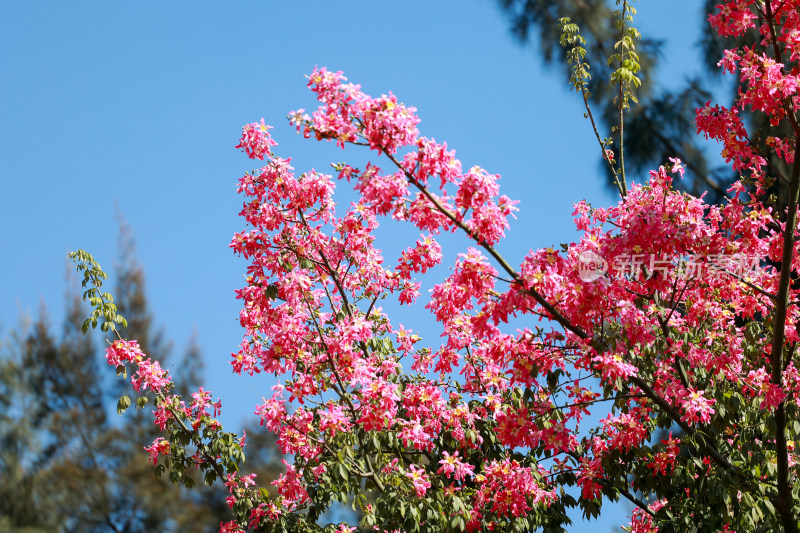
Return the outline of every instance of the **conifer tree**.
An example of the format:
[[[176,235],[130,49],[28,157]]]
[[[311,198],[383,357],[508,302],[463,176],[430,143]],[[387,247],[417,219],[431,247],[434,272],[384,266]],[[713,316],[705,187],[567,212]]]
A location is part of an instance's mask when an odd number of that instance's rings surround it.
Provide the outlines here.
[[[643,176],[651,169],[667,163],[670,157],[679,157],[686,166],[685,179],[676,185],[696,196],[706,191],[706,201],[717,203],[725,196],[725,191],[740,175],[731,171],[730,166],[708,153],[700,142],[695,121],[695,110],[710,101],[712,91],[725,87],[717,64],[725,49],[733,48],[757,38],[757,32],[751,31],[740,37],[720,37],[707,21],[708,13],[713,13],[719,0],[707,0],[686,16],[701,18],[702,35],[695,47],[702,68],[701,72],[681,80],[676,89],[657,89],[655,81],[667,74],[659,70],[665,41],[644,38],[636,44],[641,70],[641,85],[637,90],[638,103],[630,108],[624,121],[625,137],[625,162],[632,173]],[[601,134],[611,140],[610,149],[619,154],[618,130],[613,129],[619,121],[619,106],[609,94],[608,80],[610,74],[619,65],[609,64],[608,58],[620,36],[620,29],[614,26],[612,12],[622,3],[609,0],[498,0],[509,18],[513,35],[522,43],[537,40],[538,49],[545,64],[565,68],[564,73],[569,77],[569,68],[565,49],[558,45],[561,32],[558,21],[566,16],[580,27],[586,40],[586,61],[590,68],[589,87],[592,107],[598,110],[597,117],[604,130]],[[756,112],[745,115],[753,143],[777,173],[787,176],[791,173],[787,163],[768,146],[772,138],[787,138],[792,134],[785,124],[772,126],[765,114]],[[787,206],[780,200],[787,196],[787,186],[776,181],[773,185],[773,202],[780,210]],[[730,83],[730,103],[736,98],[736,87]],[[629,9],[636,4],[635,0],[626,0]],[[601,167],[607,170],[607,164],[598,157]]]
[[[108,378],[102,353],[107,341],[82,334],[83,303],[74,288],[66,296],[66,316],[60,336],[49,320],[45,307],[32,325],[21,319],[15,334],[2,344],[0,359],[0,530],[18,533],[87,532],[145,533],[150,532],[216,532],[216,524],[231,518],[223,493],[210,490],[178,490],[166,479],[157,479],[142,447],[157,431],[148,405],[134,416],[118,417],[112,408],[119,396],[120,381]],[[120,233],[120,259],[117,271],[118,306],[125,311],[130,327],[154,353],[167,358],[171,347],[162,329],[156,327],[147,301],[144,270],[136,258],[132,231],[123,222]],[[196,392],[203,373],[202,351],[195,335],[181,360],[176,382],[184,393]],[[253,451],[248,463],[267,480],[277,479],[280,457],[274,442],[256,437],[257,428],[250,428],[252,446],[265,446],[264,450]]]

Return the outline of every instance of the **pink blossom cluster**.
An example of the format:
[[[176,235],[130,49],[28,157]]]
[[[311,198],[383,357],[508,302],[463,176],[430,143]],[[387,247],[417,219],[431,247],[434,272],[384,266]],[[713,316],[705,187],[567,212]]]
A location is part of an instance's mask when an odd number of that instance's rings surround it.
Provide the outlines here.
[[[545,489],[543,481],[543,471],[520,465],[517,461],[506,459],[500,462],[494,461],[485,467],[483,473],[476,476],[476,481],[479,487],[472,513],[471,521],[468,525],[468,530],[474,530],[478,523],[477,519],[484,513],[488,512],[495,513],[501,516],[522,516],[535,505],[546,505],[555,498],[555,491]]]
[[[265,166],[241,178],[238,191],[246,196],[241,213],[251,228],[236,235],[230,246],[249,261],[246,287],[236,292],[244,304],[239,320],[247,333],[232,362],[236,373],[279,373],[283,383],[255,410],[265,427],[276,434],[282,451],[296,457],[277,485],[287,509],[301,508],[309,499],[307,488],[333,469],[331,451],[346,435],[393,435],[404,450],[437,456],[436,470],[399,456],[372,466],[372,472],[404,478],[411,497],[425,497],[438,475],[459,493],[469,487],[470,529],[493,517],[520,516],[555,499],[553,479],[569,471],[587,501],[601,497],[609,465],[651,441],[655,427],[651,421],[665,404],[674,411],[674,422],[701,429],[715,418],[718,398],[707,392],[723,381],[739,385],[762,410],[771,410],[800,392],[800,381],[790,371],[781,387],[767,380],[768,350],[745,349],[743,320],[769,315],[780,272],[770,265],[781,260],[783,232],[774,230],[774,214],[756,200],[766,187],[759,180],[767,160],[753,148],[740,115],[745,106],[785,119],[785,102],[794,102],[794,74],[750,51],[727,53],[721,65],[729,71],[741,70],[742,93],[734,109],[707,106],[698,112],[698,130],[723,143],[723,155],[738,169],[751,171],[757,180],[754,190],[734,184],[729,202],[715,206],[674,189],[673,180],[684,174],[680,160],[652,172],[646,183],[634,183],[616,206],[595,210],[583,202],[575,204],[575,223],[583,237],[562,249],[531,250],[517,271],[502,261],[493,246],[503,237],[515,204],[499,192],[498,177],[476,166],[465,172],[448,145],[418,135],[415,109],[399,104],[394,94],[372,99],[338,73],[316,68],[308,83],[321,105],[314,113],[294,112],[290,118],[302,134],[346,144],[367,144],[396,168],[388,173],[370,161],[362,171],[346,164],[337,165],[339,179],[352,183],[361,198],[341,215],[334,212],[334,179],[313,171],[297,176],[287,160],[268,152]],[[426,307],[442,328],[442,345],[420,348],[420,337],[393,325],[376,302],[392,293],[409,306],[419,298],[420,283],[414,279],[444,261],[437,233],[462,230],[474,244],[456,259],[451,275],[433,287]],[[375,245],[379,217],[389,215],[427,232],[389,268]],[[633,273],[610,270],[590,280],[581,277],[581,258],[590,253],[610,263],[634,255],[657,256],[666,268]],[[744,253],[765,260],[742,281],[740,271],[705,277],[680,272],[677,266],[687,257],[718,272],[718,258]],[[587,371],[617,398],[615,408],[583,437],[582,423],[602,397],[580,383]],[[644,467],[659,475],[670,475],[679,459],[677,439],[659,442]],[[479,420],[489,424],[492,439],[506,457],[478,466],[472,458],[487,436],[477,432]],[[716,21],[734,33],[754,20],[740,13],[749,3],[728,4],[729,14]],[[519,449],[537,450],[552,460],[548,467],[522,466],[508,455]],[[527,316],[558,327],[504,331],[504,323]],[[640,531],[655,530],[650,516],[669,502],[662,502],[648,513],[637,513],[632,523]],[[792,147],[775,137],[770,144],[788,158]],[[451,437],[457,448],[439,448],[439,435]],[[800,319],[795,306],[787,313],[787,327]],[[410,358],[412,374],[400,371],[405,358]],[[525,402],[515,399],[515,391],[525,391]],[[275,144],[262,135],[259,146]]]
[[[651,440],[656,406],[636,384],[621,401],[623,411],[606,416],[591,439],[580,438],[581,421],[600,396],[580,385],[577,376],[588,370],[613,390],[642,379],[690,427],[711,423],[717,400],[703,390],[719,378],[748,385],[762,409],[772,409],[800,389],[774,388],[754,377],[769,361],[744,352],[741,318],[767,314],[772,304],[764,294],[777,290],[777,271],[766,264],[749,273],[745,284],[734,271],[705,279],[664,269],[633,275],[611,271],[592,281],[580,278],[580,256],[589,252],[611,263],[632,254],[655,254],[669,266],[689,256],[701,264],[744,251],[772,262],[780,261],[782,232],[771,230],[772,212],[743,198],[747,189],[734,184],[731,201],[716,207],[673,189],[673,180],[684,172],[679,160],[652,172],[646,184],[633,184],[618,205],[603,210],[576,203],[574,216],[583,237],[563,250],[533,250],[516,270],[494,268],[485,252],[497,258],[493,246],[504,234],[513,203],[498,194],[497,177],[475,166],[465,173],[448,146],[412,134],[407,110],[392,96],[372,100],[339,74],[320,69],[311,74],[311,87],[323,105],[313,115],[295,114],[293,121],[302,132],[343,144],[364,142],[388,157],[398,170],[387,174],[370,161],[363,171],[342,164],[338,178],[353,182],[362,199],[338,218],[333,209],[333,180],[314,172],[296,177],[287,161],[271,154],[265,167],[242,178],[239,190],[248,197],[241,212],[253,229],[235,235],[231,247],[250,261],[246,287],[237,292],[244,304],[240,318],[247,335],[233,361],[236,372],[280,372],[286,381],[256,410],[266,428],[276,433],[283,452],[301,458],[280,482],[292,506],[305,501],[304,483],[330,469],[325,444],[353,431],[393,432],[406,449],[441,455],[436,472],[394,460],[378,469],[386,475],[402,474],[411,484],[411,493],[420,498],[430,490],[433,474],[464,483],[471,478],[482,488],[472,495],[472,525],[488,514],[520,516],[553,498],[548,480],[564,471],[573,471],[585,499],[599,498],[609,459],[636,449]],[[411,276],[425,273],[443,260],[434,234],[462,229],[477,245],[458,257],[451,275],[432,289],[427,307],[441,325],[444,343],[438,348],[418,348],[419,337],[391,323],[374,301],[382,295],[397,293],[402,304],[416,301],[420,285]],[[737,168],[760,169],[766,163],[750,144],[737,110],[707,107],[698,114],[698,128],[726,144],[723,153]],[[475,420],[490,420],[498,443],[509,451],[520,448],[539,449],[556,460],[537,476],[509,459],[477,469],[468,459],[484,438],[475,434]],[[373,234],[382,215],[409,221],[429,233],[403,252],[395,269],[385,268]],[[524,315],[571,325],[565,330],[503,332],[502,324]],[[647,466],[663,476],[672,471],[679,455],[673,438],[658,449]],[[774,89],[741,97],[749,107],[771,95],[783,102],[795,88],[790,82],[779,82]],[[535,376],[561,372],[572,385],[554,390]],[[749,74],[753,86],[764,87],[779,67],[767,65],[762,75]],[[400,358],[412,357],[413,381],[401,385]],[[454,437],[461,449],[436,449],[436,437],[444,432]],[[532,398],[524,406],[511,401],[513,390],[529,390]],[[726,68],[736,69],[744,56],[726,55]],[[559,407],[558,395],[565,393],[572,403]],[[502,273],[514,281],[498,289]],[[786,324],[797,320],[797,309],[791,309]],[[680,313],[664,304],[682,301]],[[513,470],[519,479],[498,481]],[[698,330],[702,339],[684,340]],[[435,176],[439,191],[428,189]],[[789,150],[778,138],[772,144]],[[583,449],[579,462],[570,458]],[[334,399],[313,400],[331,393]],[[459,372],[458,386],[450,376]]]
[[[800,110],[800,97],[798,93],[798,79],[800,69],[796,63],[800,57],[800,2],[793,0],[770,3],[769,8],[752,0],[736,0],[719,4],[716,12],[708,16],[712,26],[723,36],[740,36],[749,30],[757,30],[762,38],[761,47],[751,46],[727,50],[719,64],[727,73],[738,74],[739,82],[738,96],[731,109],[708,105],[698,110],[697,119],[698,132],[723,144],[722,155],[731,162],[736,170],[753,172],[754,177],[761,179],[766,161],[765,154],[759,154],[750,140],[739,117],[740,112],[753,111],[764,113],[772,126],[778,126],[787,116]],[[793,151],[780,141],[767,143],[778,155],[793,158]],[[771,23],[763,22],[765,15],[771,15]],[[759,195],[764,191],[758,187],[755,192]]]
[[[374,99],[360,91],[360,86],[346,83],[347,79],[339,72],[330,72],[325,68],[316,69],[309,77],[308,85],[323,105],[312,116],[312,120],[304,120],[306,116],[301,109],[291,114],[298,129],[307,137],[314,133],[317,139],[333,139],[343,148],[345,142],[353,142],[363,138],[372,149],[392,154],[399,148],[414,143],[418,134],[417,125],[419,121],[415,114],[416,109],[397,102],[397,98],[392,93]]]
[[[150,391],[155,395],[156,400],[153,412],[155,423],[163,433],[170,427],[190,428],[196,432],[205,432],[206,437],[222,427],[217,419],[221,411],[221,400],[212,401],[211,391],[205,391],[203,387],[191,395],[193,399],[188,408],[180,397],[170,393],[174,386],[168,372],[162,369],[158,361],[154,361],[143,353],[137,342],[120,339],[110,344],[106,351],[106,358],[109,364],[118,368],[122,365],[133,364],[136,369],[130,378],[132,388],[142,395]],[[170,455],[171,443],[159,436],[146,449],[153,464],[157,463],[159,455]],[[191,464],[199,465],[209,460],[198,447],[189,459]],[[244,445],[244,436],[239,443]]]
[[[153,443],[149,446],[144,448],[149,454],[150,460],[153,464],[157,463],[159,455],[168,455],[170,451],[170,442],[160,437],[155,439]]]
[[[310,116],[301,110],[290,114],[290,119],[305,136],[315,134],[318,139],[335,139],[339,145],[362,142],[381,153],[387,154],[398,168],[394,173],[383,176],[380,169],[370,163],[363,172],[348,166],[341,169],[339,178],[358,179],[357,189],[362,193],[364,203],[377,214],[392,213],[395,218],[411,221],[426,232],[452,231],[461,225],[479,241],[496,244],[508,228],[508,217],[514,214],[516,202],[503,195],[498,196],[497,177],[475,166],[463,175],[461,163],[447,146],[418,135],[416,109],[399,104],[394,95],[373,98],[360,91],[360,86],[347,83],[341,72],[333,73],[322,67],[309,76],[309,86],[323,105]],[[441,193],[422,191],[432,177],[439,177]],[[415,147],[398,160],[393,157],[401,148]],[[409,192],[409,184],[419,190],[412,196]],[[456,189],[454,193],[447,193],[446,185]]]
[[[782,266],[786,238],[796,232],[766,199],[768,160],[749,136],[742,117],[753,111],[767,115],[772,124],[788,124],[798,111],[797,80],[800,55],[800,0],[759,2],[738,0],[722,3],[709,20],[723,37],[758,31],[763,42],[726,52],[720,67],[738,75],[740,91],[731,109],[709,104],[697,111],[697,131],[722,143],[722,155],[746,179],[731,186],[728,201],[715,206],[673,187],[685,170],[677,158],[630,187],[615,206],[596,209],[580,201],[572,212],[580,237],[562,247],[533,250],[514,268],[495,247],[504,237],[516,203],[500,193],[497,176],[475,166],[466,171],[447,145],[419,135],[416,109],[402,104],[392,93],[373,99],[339,73],[318,67],[308,78],[320,106],[309,114],[301,109],[289,115],[292,123],[305,137],[369,146],[385,163],[368,162],[361,170],[343,163],[335,165],[340,183],[351,183],[360,198],[337,214],[334,178],[313,170],[297,174],[291,164],[271,151],[276,144],[264,122],[246,125],[238,147],[265,165],[238,180],[246,229],[234,235],[230,248],[248,261],[244,287],[236,291],[244,337],[231,362],[235,373],[274,373],[281,381],[254,411],[265,428],[276,435],[281,452],[294,457],[274,484],[279,497],[253,505],[246,522],[223,524],[221,531],[241,531],[317,505],[318,490],[336,476],[344,486],[390,488],[414,506],[438,491],[460,505],[449,517],[464,517],[467,530],[476,531],[554,510],[566,484],[580,489],[582,503],[593,504],[610,492],[630,496],[643,488],[636,476],[672,476],[680,465],[699,469],[693,478],[750,474],[754,452],[743,452],[754,430],[732,422],[728,401],[735,395],[741,409],[767,418],[800,399],[800,377],[794,364],[774,365],[775,351],[791,353],[800,338],[800,287],[783,274],[800,272],[800,248],[786,247],[789,264]],[[441,341],[426,345],[416,333],[392,322],[379,303],[390,296],[409,306],[421,297],[419,276],[433,273],[446,259],[436,236],[460,230],[471,242],[454,260],[450,274],[432,288],[423,308],[441,333]],[[217,429],[220,404],[201,388],[188,408],[177,396],[163,395],[154,414],[161,428],[187,420],[195,432]],[[116,341],[106,353],[110,365],[137,364],[132,386],[161,394],[169,388],[169,376],[131,341]],[[376,234],[383,216],[410,223],[425,233],[392,265],[385,264]],[[658,531],[658,520],[682,508],[681,498],[662,499],[660,492],[650,505],[638,502],[629,527],[640,533]],[[610,269],[585,277],[586,256],[612,265],[632,256],[657,257],[661,268],[645,265],[637,272]],[[226,480],[231,508],[241,504],[254,479],[230,475]],[[746,272],[725,270],[717,259],[747,253],[758,267]],[[794,160],[794,138],[771,137],[766,146],[787,162]],[[676,268],[688,257],[720,274],[704,277]],[[172,451],[162,438],[147,448],[152,460]],[[772,316],[785,334],[777,348],[769,343]],[[786,291],[785,317],[776,314],[778,291]],[[659,430],[680,427],[682,437],[659,438]],[[797,475],[794,445],[787,445],[792,476]],[[690,463],[684,448],[700,459]]]
[[[276,145],[269,135],[268,130],[272,128],[264,123],[263,117],[259,123],[252,123],[244,126],[242,136],[239,143],[235,148],[241,148],[252,159],[258,159],[262,160],[271,154],[271,147]]]
[[[162,369],[158,361],[153,361],[142,352],[137,341],[116,340],[106,349],[106,358],[109,364],[116,367],[125,363],[132,363],[136,365],[137,369],[131,379],[132,387],[138,392],[143,392],[150,390],[159,393],[163,391],[172,383],[167,371]]]

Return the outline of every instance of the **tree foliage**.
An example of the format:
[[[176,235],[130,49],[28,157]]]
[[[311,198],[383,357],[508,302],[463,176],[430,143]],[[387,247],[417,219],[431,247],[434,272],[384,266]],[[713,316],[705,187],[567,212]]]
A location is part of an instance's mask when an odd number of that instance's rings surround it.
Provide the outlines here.
[[[570,508],[597,517],[606,501],[625,498],[635,506],[628,528],[635,532],[799,531],[800,489],[795,441],[800,437],[800,375],[795,364],[800,332],[800,259],[796,245],[800,163],[793,158],[800,139],[798,81],[800,54],[800,1],[726,1],[708,17],[717,34],[746,44],[725,50],[720,66],[737,77],[738,93],[732,106],[702,104],[693,119],[698,132],[722,144],[722,155],[739,176],[718,205],[676,189],[685,165],[673,156],[641,183],[630,180],[625,167],[626,130],[642,96],[642,55],[630,2],[619,0],[616,11],[582,19],[530,1],[558,24],[573,87],[582,95],[602,155],[621,197],[617,205],[597,209],[582,201],[574,205],[578,242],[530,252],[516,268],[499,251],[516,203],[499,192],[498,177],[476,166],[465,170],[447,145],[419,135],[417,111],[392,94],[370,97],[340,73],[316,68],[307,83],[319,102],[317,110],[290,112],[289,119],[305,137],[373,151],[377,157],[362,168],[334,163],[339,183],[353,183],[359,200],[337,214],[334,177],[314,171],[296,174],[288,159],[279,157],[265,121],[246,125],[237,148],[266,164],[238,180],[247,229],[235,235],[230,247],[248,261],[246,286],[238,291],[244,338],[232,362],[235,373],[276,375],[281,382],[255,411],[284,453],[292,456],[271,492],[253,475],[238,471],[245,460],[241,441],[218,424],[219,403],[202,389],[184,402],[170,376],[137,342],[118,336],[105,353],[107,361],[130,380],[140,404],[154,397],[159,435],[147,449],[158,470],[176,483],[191,484],[188,472],[199,469],[207,483],[223,478],[235,519],[222,524],[220,531],[353,531],[347,524],[324,524],[323,514],[335,502],[349,502],[361,512],[361,526],[382,531],[567,531]],[[439,344],[393,322],[379,303],[391,299],[413,307],[419,297],[420,278],[443,262],[442,234],[463,233],[471,242],[424,304],[443,334]],[[74,252],[97,323],[120,323],[110,295],[102,292],[102,271],[89,253]],[[380,218],[416,225],[423,235],[389,264],[374,242]],[[610,86],[612,137],[603,136],[591,108],[596,58],[609,67],[601,82]],[[582,38],[582,25],[609,20],[612,47]],[[748,129],[759,119],[773,128],[761,144]]]

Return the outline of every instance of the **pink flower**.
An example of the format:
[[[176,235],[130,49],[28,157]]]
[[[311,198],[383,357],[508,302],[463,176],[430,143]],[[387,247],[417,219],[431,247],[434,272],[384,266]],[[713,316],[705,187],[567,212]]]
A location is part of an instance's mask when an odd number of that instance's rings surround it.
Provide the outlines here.
[[[665,446],[664,450],[655,454],[653,460],[646,466],[653,469],[653,474],[670,475],[674,468],[676,459],[680,450],[679,445],[681,441],[672,438],[671,431],[668,440],[662,440],[661,444]]]
[[[638,508],[633,511],[630,523],[629,524],[631,533],[658,533],[658,527],[653,524],[652,517],[641,509]]]
[[[117,340],[110,345],[106,350],[106,358],[109,364],[113,366],[117,366],[126,362],[130,362],[137,363],[146,358],[145,354],[141,351],[137,341]]]
[[[147,359],[138,362],[138,369],[131,379],[132,386],[138,393],[150,389],[157,393],[162,391],[165,387],[171,383],[171,379],[168,375],[167,371],[162,369],[158,362]]]
[[[492,511],[504,516],[523,516],[531,507],[530,503],[536,504],[541,503],[546,504],[555,499],[555,492],[546,490],[536,479],[537,475],[541,476],[541,471],[536,473],[529,467],[524,467],[514,460],[505,459],[501,461],[493,461],[484,468],[484,472],[476,476],[480,497],[477,501],[491,507]]]
[[[231,521],[220,524],[219,533],[244,533],[244,530],[240,529],[236,521]]]
[[[164,439],[158,436],[149,447],[144,447],[145,450],[148,451],[150,460],[153,464],[157,464],[157,459],[159,455],[168,455],[170,452],[170,443]]]
[[[474,475],[474,466],[460,461],[458,451],[451,455],[445,450],[442,455],[445,458],[439,461],[441,466],[436,473],[443,473],[449,477],[452,477],[458,481],[464,481],[465,477]]]
[[[684,411],[683,420],[692,423],[697,423],[699,422],[706,423],[710,422],[710,416],[715,413],[713,406],[716,400],[705,398],[705,391],[699,391],[691,389],[682,400],[682,406]]]
[[[620,354],[612,354],[604,353],[593,357],[593,361],[605,380],[612,381],[621,378],[626,378],[637,375],[638,371],[637,367],[631,364],[624,362]]]
[[[156,425],[158,425],[161,431],[165,431],[169,421],[175,417],[173,411],[177,411],[186,415],[189,416],[190,413],[178,396],[167,396],[161,401],[153,412]]]
[[[279,479],[273,482],[272,485],[276,486],[279,494],[284,497],[287,507],[292,508],[300,505],[309,499],[306,492],[302,476],[293,465],[289,465],[284,459],[282,461],[286,469],[285,474],[280,475]]]
[[[390,93],[375,99],[365,98],[359,105],[364,125],[364,131],[371,148],[393,154],[400,147],[415,144],[418,134],[416,126],[420,120],[415,116],[416,109],[412,107],[407,107],[397,102],[397,97]]]
[[[270,136],[268,132],[272,127],[265,124],[263,117],[259,123],[252,123],[244,126],[242,136],[239,142],[235,147],[243,149],[251,159],[258,159],[262,160],[267,156],[271,155],[271,147],[278,145]]]
[[[431,486],[431,484],[428,480],[427,474],[424,468],[418,468],[413,463],[410,467],[410,471],[405,474],[406,477],[410,479],[414,488],[417,497],[423,497]]]
[[[345,409],[342,405],[330,404],[327,409],[318,411],[320,418],[320,430],[329,432],[330,436],[342,432],[349,431],[352,426],[351,420],[345,411]]]

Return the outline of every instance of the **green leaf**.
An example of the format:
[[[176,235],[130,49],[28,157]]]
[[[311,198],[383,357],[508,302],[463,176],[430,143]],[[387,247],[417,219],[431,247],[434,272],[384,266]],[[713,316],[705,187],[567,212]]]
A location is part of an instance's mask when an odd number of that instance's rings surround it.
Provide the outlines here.
[[[464,518],[461,514],[451,516],[450,523],[450,528],[458,531],[462,531],[465,529],[466,525]]]
[[[346,467],[341,463],[336,463],[336,464],[335,468],[336,474],[342,481],[346,481],[348,478],[348,473]]]

